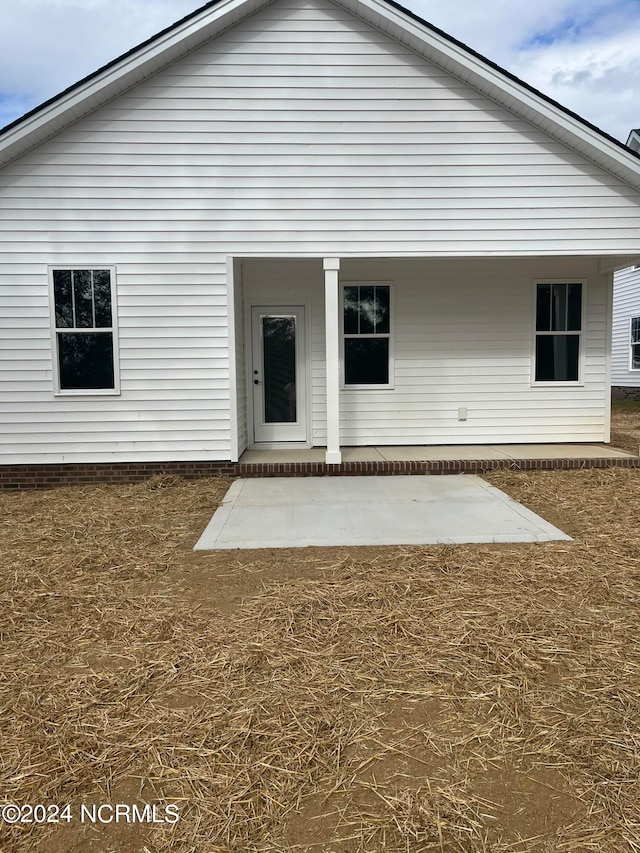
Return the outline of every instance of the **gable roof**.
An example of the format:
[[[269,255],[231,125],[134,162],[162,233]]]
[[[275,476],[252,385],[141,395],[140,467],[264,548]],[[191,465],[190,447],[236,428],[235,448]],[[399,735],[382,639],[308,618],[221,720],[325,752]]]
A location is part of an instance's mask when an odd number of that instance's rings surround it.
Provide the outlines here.
[[[331,0],[337,5],[413,50],[425,59],[466,83],[640,191],[640,155],[611,136],[456,39],[421,18],[392,0]],[[4,165],[169,65],[277,0],[212,0],[205,5],[83,79],[0,130],[0,166]]]

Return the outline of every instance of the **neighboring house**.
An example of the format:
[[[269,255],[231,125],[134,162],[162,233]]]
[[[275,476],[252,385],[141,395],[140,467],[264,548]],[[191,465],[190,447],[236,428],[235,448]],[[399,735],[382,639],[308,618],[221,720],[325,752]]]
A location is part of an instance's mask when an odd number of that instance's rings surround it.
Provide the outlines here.
[[[0,136],[1,464],[233,462],[250,446],[325,446],[327,463],[339,463],[342,446],[609,441],[612,272],[640,262],[640,158],[621,144],[395,3],[378,0],[227,0],[210,4],[4,129]]]
[[[640,264],[618,272],[614,277],[613,316],[612,331],[612,356],[611,377],[613,398],[623,398],[640,400]],[[626,145],[635,152],[640,152],[640,129],[631,129]]]
[[[626,144],[629,148],[635,152],[640,152],[640,129],[632,129],[627,140]]]
[[[612,335],[612,358],[611,377],[613,398],[623,398],[640,400],[640,264],[616,273],[614,280],[613,318]]]

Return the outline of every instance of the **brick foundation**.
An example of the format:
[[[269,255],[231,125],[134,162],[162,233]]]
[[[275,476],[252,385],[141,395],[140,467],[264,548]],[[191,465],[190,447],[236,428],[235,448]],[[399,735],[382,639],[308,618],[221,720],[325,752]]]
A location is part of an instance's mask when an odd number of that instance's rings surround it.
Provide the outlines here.
[[[413,461],[359,461],[345,462],[339,465],[327,465],[321,462],[281,462],[247,463],[211,462],[119,463],[93,463],[38,465],[12,465],[0,466],[0,489],[30,489],[93,483],[123,484],[141,482],[158,475],[171,475],[191,479],[207,477],[350,476],[372,476],[430,474],[436,475],[453,474],[475,474],[502,469],[518,471],[547,470],[568,470],[615,467],[640,468],[640,457],[534,459],[447,460]]]
[[[94,463],[31,465],[10,465],[0,466],[0,489],[10,489],[41,488],[92,483],[106,483],[117,484],[142,482],[158,475],[172,475],[192,479],[208,476],[236,476],[236,465],[229,462],[164,462],[162,463]]]

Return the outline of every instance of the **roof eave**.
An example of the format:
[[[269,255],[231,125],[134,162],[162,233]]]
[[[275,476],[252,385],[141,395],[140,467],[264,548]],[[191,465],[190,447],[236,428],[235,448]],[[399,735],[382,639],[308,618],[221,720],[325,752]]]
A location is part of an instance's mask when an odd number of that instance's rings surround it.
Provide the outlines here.
[[[580,153],[640,192],[640,156],[617,140],[475,51],[407,10],[392,0],[332,0],[347,10],[399,40],[442,69],[467,83],[472,87],[567,146]],[[398,26],[403,28],[406,34],[404,38],[398,38]]]

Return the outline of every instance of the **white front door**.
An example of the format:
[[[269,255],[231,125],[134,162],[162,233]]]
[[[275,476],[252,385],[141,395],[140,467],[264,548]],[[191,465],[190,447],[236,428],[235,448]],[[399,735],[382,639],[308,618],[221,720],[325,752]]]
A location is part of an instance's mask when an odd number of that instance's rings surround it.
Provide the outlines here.
[[[252,306],[251,312],[252,346],[251,381],[253,398],[254,442],[302,442],[307,440],[305,342],[304,308],[300,306],[292,307],[272,307]]]

